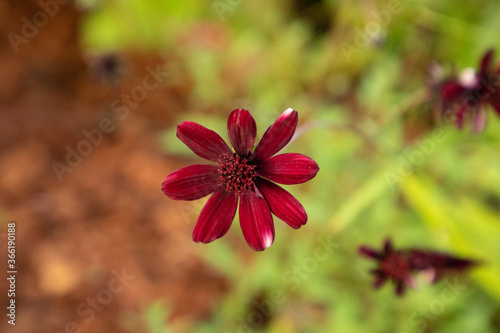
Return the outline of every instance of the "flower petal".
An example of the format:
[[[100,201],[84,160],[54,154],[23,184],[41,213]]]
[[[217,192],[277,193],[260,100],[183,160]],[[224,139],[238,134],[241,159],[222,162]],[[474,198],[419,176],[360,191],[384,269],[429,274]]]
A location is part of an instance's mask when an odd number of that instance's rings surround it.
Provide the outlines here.
[[[454,81],[449,81],[442,84],[440,92],[441,92],[441,96],[445,102],[448,102],[453,100],[461,95],[465,90],[458,82]]]
[[[499,116],[500,116],[500,98],[495,99],[497,100],[492,100],[490,103]]]
[[[486,111],[484,107],[480,106],[477,110],[474,117],[473,130],[474,133],[477,134],[481,133],[484,129],[486,124],[487,116]]]
[[[391,239],[386,239],[385,238],[383,247],[384,251],[384,254],[387,255],[391,254],[391,253],[395,252],[393,248]]]
[[[361,246],[359,249],[359,253],[364,255],[378,260],[382,260],[384,257],[384,255],[369,247],[365,246]]]
[[[374,275],[375,275],[375,280],[373,284],[374,288],[377,289],[381,288],[385,283],[386,282],[388,277],[387,276],[382,270],[378,269],[375,269],[370,272]]]
[[[252,150],[253,150],[256,137],[256,125],[255,121],[249,112],[249,111],[242,109],[236,109],[229,115],[227,126],[229,139],[237,154],[243,157],[249,156]]]
[[[463,128],[464,120],[467,108],[465,103],[461,105],[456,113],[456,116],[457,128],[461,129]]]
[[[269,158],[258,165],[257,170],[258,175],[278,183],[287,185],[303,183],[315,177],[315,176],[319,170],[317,163],[307,156],[295,153],[285,153]]]
[[[196,154],[201,157],[216,162],[221,162],[226,155],[232,155],[232,151],[224,141],[217,133],[194,122],[186,121],[178,125],[177,130],[177,137],[185,144]]]
[[[266,200],[262,197],[258,197],[256,193],[252,191],[247,191],[241,198],[239,214],[240,218],[240,223],[243,234],[247,242],[251,248],[257,251],[261,251],[271,246],[274,240],[274,227],[273,220],[270,209]]]
[[[468,259],[457,258],[442,252],[417,249],[409,249],[409,256],[412,268],[416,270],[424,270],[429,268],[433,268],[435,270],[456,270],[461,271],[466,270],[477,264],[475,261]]]
[[[256,148],[254,154],[254,159],[262,161],[267,159],[281,150],[292,138],[297,126],[298,118],[298,112],[290,108],[283,112],[273,125],[270,126],[264,134]]]
[[[399,280],[395,282],[396,284],[396,291],[395,291],[397,296],[400,297],[404,296],[405,292],[405,288],[406,286],[404,280]]]
[[[162,191],[170,198],[176,200],[195,200],[204,197],[218,189],[219,178],[218,167],[214,165],[192,165],[173,172],[166,177],[162,184]]]
[[[483,56],[480,63],[480,73],[483,74],[487,72],[490,66],[490,64],[494,54],[494,49],[491,48],[486,51],[486,52]]]
[[[236,213],[238,198],[237,194],[234,192],[228,192],[224,190],[219,190],[211,196],[203,208],[201,212],[193,232],[193,241],[198,242],[209,243],[225,235],[231,225],[232,222]]]
[[[298,229],[307,222],[307,215],[305,209],[295,197],[279,186],[262,178],[256,178],[256,186],[264,196],[270,208],[272,213],[285,222],[294,229]]]

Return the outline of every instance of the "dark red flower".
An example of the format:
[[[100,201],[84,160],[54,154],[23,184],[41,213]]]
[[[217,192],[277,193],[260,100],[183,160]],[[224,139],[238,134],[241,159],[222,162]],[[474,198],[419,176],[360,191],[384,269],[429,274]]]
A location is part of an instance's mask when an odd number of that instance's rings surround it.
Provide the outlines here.
[[[300,154],[289,153],[273,156],[278,152],[291,140],[297,126],[298,114],[294,109],[287,109],[265,133],[254,151],[256,136],[256,123],[248,111],[243,109],[235,109],[229,116],[227,125],[229,139],[234,149],[234,153],[218,134],[194,122],[184,122],[177,126],[177,137],[199,156],[216,163],[216,165],[192,165],[176,171],[167,176],[162,185],[162,190],[168,197],[178,200],[195,200],[213,193],[203,208],[199,217],[193,233],[193,241],[208,243],[226,234],[234,218],[239,200],[240,204],[239,213],[240,223],[244,237],[252,249],[261,251],[273,244],[275,234],[272,213],[296,230],[306,223],[307,215],[302,205],[288,192],[273,182],[289,185],[303,183],[315,177],[319,169],[318,165],[310,158]]]
[[[411,264],[408,257],[404,252],[396,251],[393,248],[390,240],[385,240],[383,251],[380,252],[365,246],[360,247],[359,252],[366,256],[376,259],[379,263],[379,267],[370,271],[375,277],[374,287],[378,289],[390,278],[396,285],[396,295],[404,295],[405,287],[414,285],[413,278],[411,275]]]
[[[383,251],[377,251],[369,247],[363,246],[359,249],[360,253],[366,256],[376,259],[379,263],[379,267],[370,271],[375,277],[374,288],[379,288],[390,278],[396,285],[396,293],[399,297],[403,295],[406,287],[414,287],[415,285],[413,274],[424,271],[432,273],[433,277],[432,282],[435,282],[445,274],[453,271],[458,272],[463,272],[477,263],[471,260],[456,258],[441,252],[418,249],[414,248],[398,251],[394,250],[390,240],[385,240]]]
[[[473,129],[476,133],[480,132],[484,129],[486,122],[486,106],[491,105],[496,112],[500,117],[500,66],[494,68],[492,62],[494,50],[490,49],[484,55],[480,63],[478,72],[471,68],[464,69],[459,77],[446,80],[440,87],[440,92],[443,105],[443,116],[454,115],[458,128],[462,128],[466,118],[473,117]]]

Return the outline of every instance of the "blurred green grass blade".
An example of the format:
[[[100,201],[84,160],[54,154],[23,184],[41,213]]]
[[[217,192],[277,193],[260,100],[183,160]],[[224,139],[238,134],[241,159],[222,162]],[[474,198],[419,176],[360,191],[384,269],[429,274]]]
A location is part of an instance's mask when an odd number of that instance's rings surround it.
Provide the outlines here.
[[[355,220],[359,215],[379,198],[389,189],[384,176],[384,172],[378,172],[365,182],[363,186],[345,200],[340,206],[341,208],[337,214],[331,218],[328,224],[331,232],[336,233],[345,228]]]
[[[449,216],[444,208],[446,208],[441,199],[436,192],[431,189],[429,185],[419,180],[416,176],[413,175],[406,178],[404,182],[400,182],[400,187],[405,197],[408,201],[417,211],[431,230],[436,231],[445,228],[450,229]]]

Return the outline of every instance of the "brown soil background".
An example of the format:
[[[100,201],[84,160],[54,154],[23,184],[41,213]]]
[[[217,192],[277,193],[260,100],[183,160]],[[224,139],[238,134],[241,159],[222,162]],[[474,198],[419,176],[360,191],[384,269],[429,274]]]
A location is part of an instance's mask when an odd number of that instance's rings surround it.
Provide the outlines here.
[[[166,198],[161,191],[161,182],[168,173],[192,162],[167,155],[162,149],[158,134],[175,125],[173,117],[183,111],[189,86],[175,86],[164,82],[122,120],[109,110],[113,100],[142,82],[146,67],[154,68],[168,61],[154,54],[119,54],[125,68],[116,80],[90,67],[78,41],[81,14],[71,4],[60,6],[60,12],[15,52],[7,37],[10,31],[20,34],[23,17],[31,18],[40,8],[36,1],[2,1],[0,5],[0,140],[0,258],[1,276],[6,275],[6,223],[15,220],[17,227],[16,327],[7,324],[5,307],[8,303],[6,278],[2,278],[0,284],[1,313],[0,332],[64,332],[68,322],[76,322],[75,332],[127,332],[123,323],[127,323],[131,332],[147,331],[142,314],[152,302],[159,300],[170,306],[169,320],[201,320],[210,316],[217,302],[228,288],[223,276],[202,262],[198,254],[203,245],[192,243],[191,236],[195,216],[189,221],[182,217],[178,203]],[[55,161],[65,164],[67,146],[74,148],[85,138],[81,131],[96,129],[103,118],[111,118],[116,127],[112,133],[104,134],[102,142],[59,182],[51,164]],[[135,278],[89,321],[75,311],[79,305],[108,287],[115,271],[123,271]]]

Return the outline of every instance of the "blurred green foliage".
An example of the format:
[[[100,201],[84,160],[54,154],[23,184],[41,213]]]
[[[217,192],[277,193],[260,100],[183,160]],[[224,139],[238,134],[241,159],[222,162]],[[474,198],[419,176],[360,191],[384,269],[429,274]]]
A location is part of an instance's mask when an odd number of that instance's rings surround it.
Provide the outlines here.
[[[139,48],[164,54],[173,86],[188,81],[191,85],[187,109],[177,121],[193,120],[224,134],[227,116],[233,108],[249,108],[256,119],[260,135],[288,106],[298,110],[300,135],[286,150],[304,153],[317,161],[321,169],[314,181],[287,189],[298,197],[310,215],[308,224],[296,232],[275,218],[276,243],[263,253],[237,252],[223,239],[206,246],[200,245],[200,256],[228,278],[230,289],[208,320],[190,323],[190,332],[498,332],[500,312],[500,167],[500,121],[490,109],[486,132],[474,136],[469,129],[458,131],[453,124],[435,124],[431,116],[433,91],[429,87],[429,69],[434,61],[444,64],[444,71],[476,66],[487,47],[499,47],[500,1],[374,1],[310,1],[312,10],[297,10],[292,4],[304,1],[191,1],[130,0],[97,2],[87,17],[83,32],[84,45],[89,48],[110,51]],[[372,278],[367,272],[374,264],[356,254],[360,244],[379,247],[385,237],[392,237],[396,247],[414,246],[431,248],[482,260],[483,264],[465,278],[444,280],[432,286],[424,285],[417,291],[410,290],[404,298],[397,299],[389,285],[378,291],[372,290]],[[159,305],[152,305],[146,316],[151,332],[162,332],[167,312]],[[176,137],[173,127],[162,137],[169,154],[192,154]],[[314,25],[318,11],[329,18],[327,30],[318,32]],[[452,285],[456,286],[451,300],[442,296]],[[240,233],[236,220],[230,233]],[[168,323],[170,331],[177,327],[174,321]]]

